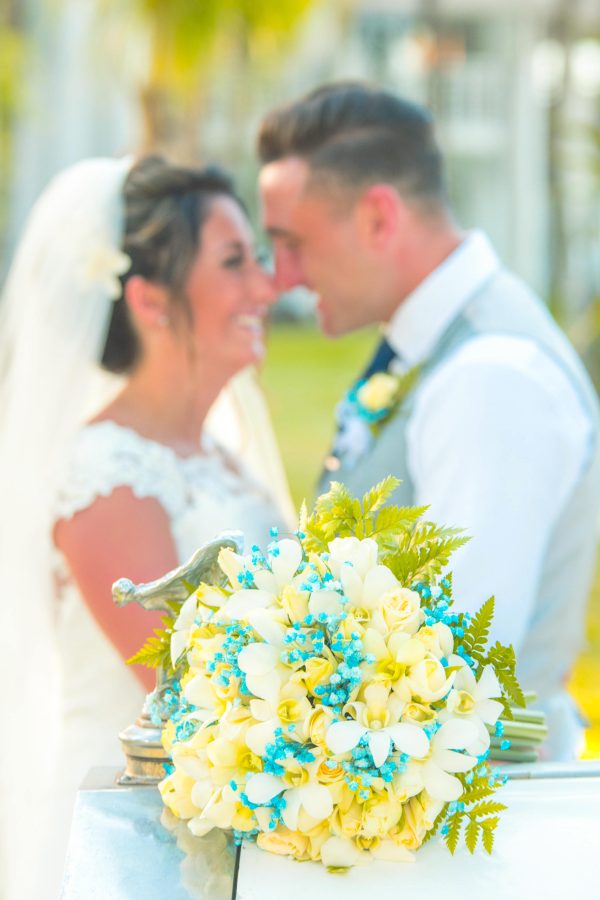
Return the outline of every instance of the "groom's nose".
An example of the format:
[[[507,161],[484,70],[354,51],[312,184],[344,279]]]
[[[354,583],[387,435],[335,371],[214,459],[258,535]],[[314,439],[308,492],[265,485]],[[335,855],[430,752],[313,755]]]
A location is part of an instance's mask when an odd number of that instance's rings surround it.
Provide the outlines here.
[[[300,256],[296,249],[280,245],[274,247],[274,283],[278,292],[284,292],[290,290],[295,287],[306,285],[305,277],[301,263]]]

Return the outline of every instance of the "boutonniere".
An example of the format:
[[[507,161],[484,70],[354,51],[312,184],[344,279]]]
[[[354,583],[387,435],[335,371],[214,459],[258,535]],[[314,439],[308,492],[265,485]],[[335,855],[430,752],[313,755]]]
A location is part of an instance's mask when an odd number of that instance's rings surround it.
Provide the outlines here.
[[[325,468],[330,471],[338,470],[342,460],[348,469],[352,469],[371,447],[382,425],[396,414],[408,394],[415,385],[420,372],[421,366],[416,366],[401,374],[382,372],[376,373],[369,378],[357,381],[344,397],[337,409],[338,430],[332,452],[325,462]]]
[[[348,402],[353,408],[354,413],[369,425],[372,432],[377,433],[382,424],[391,418],[397,411],[405,398],[414,386],[420,372],[420,366],[416,366],[401,374],[385,372],[377,372],[368,379],[359,381],[349,390],[347,397]]]

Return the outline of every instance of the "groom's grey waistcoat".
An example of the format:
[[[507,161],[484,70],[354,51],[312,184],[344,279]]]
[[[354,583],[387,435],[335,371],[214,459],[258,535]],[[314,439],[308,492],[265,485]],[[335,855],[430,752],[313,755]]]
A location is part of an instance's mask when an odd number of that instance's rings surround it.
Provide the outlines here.
[[[350,470],[342,464],[336,472],[324,474],[320,488],[327,489],[331,480],[343,481],[353,493],[360,495],[387,475],[392,474],[403,480],[393,499],[396,503],[414,504],[414,491],[407,459],[407,430],[419,388],[435,369],[450,358],[464,344],[483,335],[506,335],[531,339],[560,366],[574,388],[594,427],[594,440],[590,443],[588,464],[579,482],[567,500],[557,522],[550,526],[546,553],[542,564],[535,603],[525,642],[519,653],[519,671],[525,685],[536,689],[542,698],[556,690],[564,672],[557,671],[548,684],[549,657],[557,641],[562,641],[560,659],[573,658],[581,645],[583,612],[593,568],[600,503],[600,445],[598,438],[600,415],[596,393],[579,358],[544,306],[520,280],[501,269],[469,300],[441,337],[422,369],[419,381],[396,415],[383,425],[378,437],[367,453]]]

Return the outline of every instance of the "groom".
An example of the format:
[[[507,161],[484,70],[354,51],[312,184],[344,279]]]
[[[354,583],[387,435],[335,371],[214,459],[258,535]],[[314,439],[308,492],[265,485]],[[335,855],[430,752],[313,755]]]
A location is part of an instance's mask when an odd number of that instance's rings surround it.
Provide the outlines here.
[[[537,297],[503,266],[486,236],[478,231],[466,233],[456,224],[447,201],[442,160],[428,112],[376,87],[354,82],[327,85],[265,117],[259,134],[260,178],[264,225],[273,242],[278,289],[304,285],[317,293],[322,331],[334,337],[379,322],[384,336],[373,358],[340,405],[337,440],[327,461],[323,487],[335,478],[359,494],[390,472],[403,480],[395,501],[428,506],[430,519],[466,528],[473,539],[456,554],[453,569],[457,609],[473,611],[492,593],[496,596],[495,636],[518,649],[522,683],[536,690],[548,716],[551,733],[549,756],[569,759],[582,735],[577,714],[563,686],[581,644],[585,605],[595,558],[600,495],[599,409],[594,391],[574,351]]]

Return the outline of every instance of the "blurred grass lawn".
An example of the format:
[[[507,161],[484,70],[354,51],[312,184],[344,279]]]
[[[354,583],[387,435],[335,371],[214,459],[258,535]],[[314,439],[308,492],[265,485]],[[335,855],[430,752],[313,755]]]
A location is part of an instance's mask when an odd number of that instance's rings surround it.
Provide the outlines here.
[[[361,332],[337,341],[329,341],[313,329],[294,325],[278,325],[271,332],[268,358],[263,373],[263,379],[294,498],[297,506],[305,496],[310,504],[313,498],[315,482],[325,453],[330,444],[334,427],[333,410],[342,393],[368,360],[377,337],[374,331]],[[586,736],[585,757],[600,757],[600,565],[597,571],[588,609],[588,646],[579,658],[570,683],[570,688],[591,724]]]

